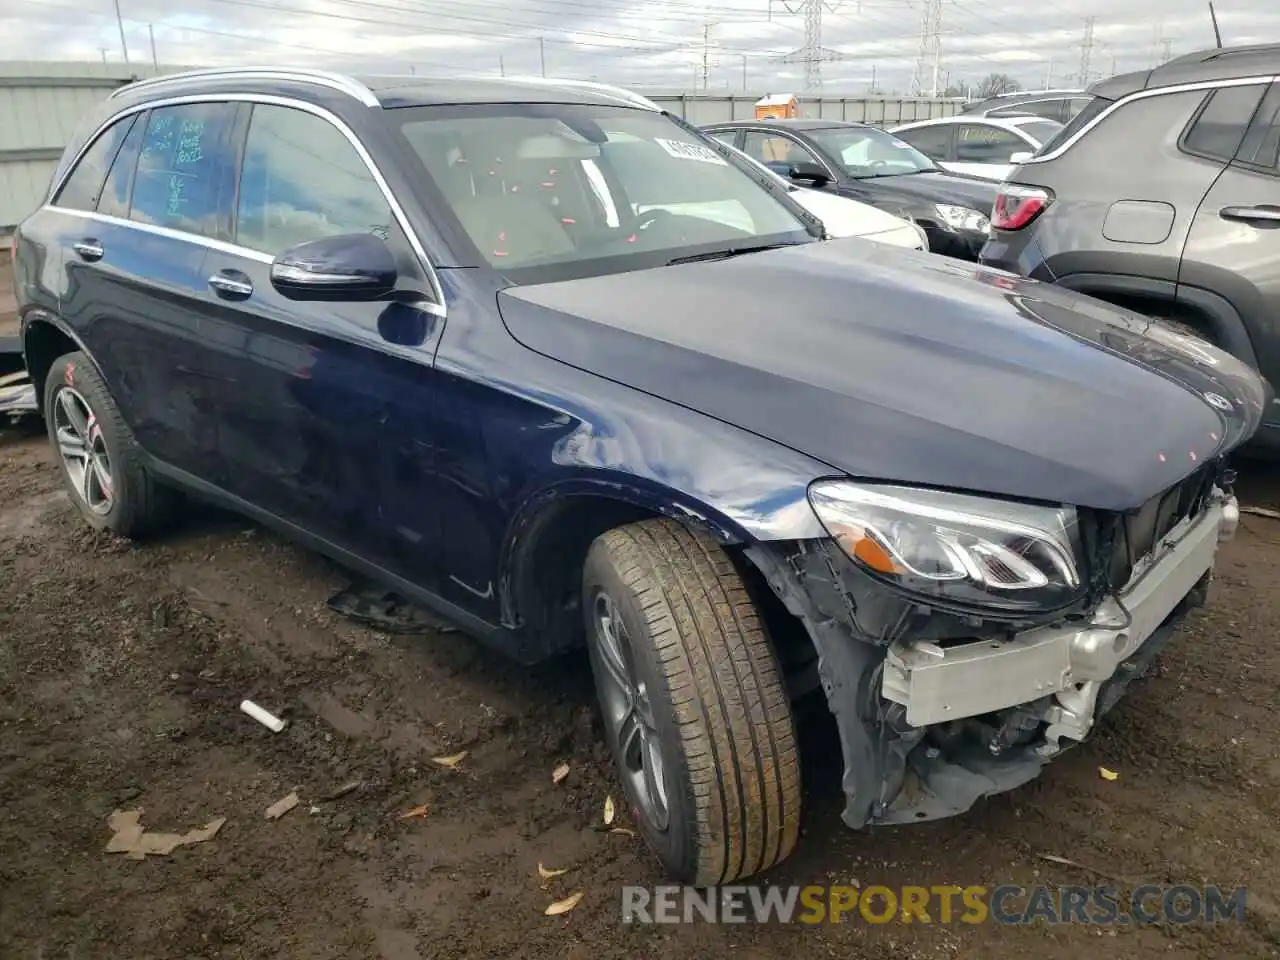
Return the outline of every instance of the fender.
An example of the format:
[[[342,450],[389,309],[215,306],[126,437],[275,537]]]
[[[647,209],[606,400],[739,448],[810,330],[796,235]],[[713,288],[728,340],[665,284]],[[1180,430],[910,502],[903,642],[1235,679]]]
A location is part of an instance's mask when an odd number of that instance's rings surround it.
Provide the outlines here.
[[[44,385],[43,381],[47,366],[55,357],[32,356],[33,331],[37,331],[43,326],[49,327],[68,340],[85,356],[101,379],[106,380],[98,362],[81,338],[60,316],[44,308],[31,306],[19,319],[19,331],[24,366],[31,373],[36,392],[37,406],[43,408]],[[44,363],[44,370],[38,369]]]
[[[1258,363],[1249,333],[1238,311],[1223,297],[1203,289],[1169,281],[1122,274],[1076,273],[1056,278],[1056,285],[1107,301],[1116,296],[1141,298],[1163,303],[1189,305],[1200,315],[1224,349],[1256,370]]]

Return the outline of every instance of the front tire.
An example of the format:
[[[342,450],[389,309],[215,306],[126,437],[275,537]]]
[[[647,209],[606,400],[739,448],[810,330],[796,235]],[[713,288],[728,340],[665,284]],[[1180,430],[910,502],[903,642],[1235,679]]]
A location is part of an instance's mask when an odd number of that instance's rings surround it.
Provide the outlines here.
[[[159,489],[145,467],[141,451],[97,371],[81,351],[60,356],[51,366],[43,388],[43,407],[48,435],[58,456],[61,473],[72,500],[85,520],[92,526],[130,539],[154,531],[168,517],[168,492]]]
[[[590,655],[608,741],[639,829],[674,880],[702,887],[731,882],[767,869],[790,855],[798,837],[801,805],[800,767],[791,712],[780,668],[762,622],[732,560],[714,540],[668,519],[643,521],[606,532],[591,547],[584,567],[583,598]]]

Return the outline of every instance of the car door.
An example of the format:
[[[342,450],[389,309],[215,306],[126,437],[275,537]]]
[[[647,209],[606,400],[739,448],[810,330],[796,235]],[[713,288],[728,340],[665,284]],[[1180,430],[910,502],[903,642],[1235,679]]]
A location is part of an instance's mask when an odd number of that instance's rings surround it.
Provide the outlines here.
[[[954,154],[955,160],[945,166],[954,172],[996,180],[1003,180],[1011,170],[1013,154],[1031,149],[1025,140],[1008,130],[994,124],[974,122],[956,125]]]
[[[231,193],[233,172],[228,143],[235,107],[226,103],[200,103],[161,107],[119,119],[90,149],[54,200],[54,209],[65,212],[65,285],[60,310],[97,363],[123,415],[143,449],[162,462],[215,483],[220,468],[207,411],[198,404],[199,384],[193,365],[199,335],[197,306],[204,285],[198,276],[208,242],[226,237],[228,225],[219,215],[219,203]],[[75,182],[107,137],[119,139],[101,188],[86,194]]]
[[[892,131],[894,136],[908,143],[945,169],[951,169],[953,165],[953,149],[952,136],[955,124],[931,124]]]
[[[773,170],[781,176],[787,177],[789,165],[793,163],[806,163],[813,164],[826,170],[831,179],[830,184],[836,181],[835,171],[814,152],[794,138],[776,131],[750,130],[745,131],[742,148],[744,153]]]
[[[211,249],[202,265],[206,354],[201,365],[209,402],[218,409],[219,443],[227,464],[226,490],[254,506],[424,586],[434,579],[433,549],[438,523],[429,489],[433,463],[431,359],[441,330],[437,307],[424,301],[430,289],[425,272],[372,167],[346,127],[301,105],[256,103],[242,106],[243,151],[233,220],[234,244]],[[383,240],[395,256],[400,277],[392,299],[372,302],[301,302],[284,297],[271,283],[271,260],[298,244],[330,236],[371,233]]]
[[[1211,105],[1206,106],[1183,137],[1184,148],[1201,155],[1217,153],[1232,156],[1201,201],[1191,225],[1179,269],[1177,298],[1191,308],[1204,307],[1204,290],[1226,299],[1245,321],[1260,370],[1274,385],[1280,383],[1280,234],[1280,84],[1272,84],[1242,135],[1248,103],[1246,99],[1233,115],[1212,120]],[[1280,409],[1268,416],[1268,420],[1280,420]],[[1232,349],[1230,341],[1220,345]]]

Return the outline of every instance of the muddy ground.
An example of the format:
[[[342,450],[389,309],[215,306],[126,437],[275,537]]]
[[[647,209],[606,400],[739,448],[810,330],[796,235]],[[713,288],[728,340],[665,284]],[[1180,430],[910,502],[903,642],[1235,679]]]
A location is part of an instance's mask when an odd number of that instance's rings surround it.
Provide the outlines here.
[[[92,534],[73,514],[42,438],[10,431],[0,440],[0,958],[64,958],[591,958],[827,956],[849,958],[1265,957],[1280,953],[1280,751],[1274,729],[1280,671],[1280,522],[1247,516],[1240,539],[1226,549],[1208,609],[1196,614],[1180,641],[1106,721],[1095,740],[1056,761],[1039,781],[953,820],[855,835],[841,828],[838,756],[831,729],[820,716],[802,726],[806,780],[804,833],[797,854],[766,879],[776,883],[942,884],[1172,882],[1250,886],[1246,924],[1151,928],[904,926],[622,926],[619,886],[662,882],[655,862],[635,839],[597,829],[603,801],[619,791],[596,731],[588,671],[577,658],[524,671],[450,633],[421,637],[383,636],[331,614],[323,603],[345,580],[331,565],[231,516],[199,512],[169,538],[142,547]],[[150,829],[179,832],[227,817],[214,840],[140,862],[104,853],[111,811],[137,807]],[[1280,501],[1280,474],[1251,473],[1243,493],[1254,504]],[[277,736],[237,711],[246,696],[290,718]],[[263,810],[296,787],[305,802],[275,822]],[[544,917],[547,904],[580,889],[586,896],[567,916]],[[468,756],[451,771],[430,760],[465,750]],[[553,786],[550,771],[564,761],[572,767],[566,783]],[[319,799],[356,780],[361,785],[336,800]],[[569,872],[540,881],[538,863]],[[402,821],[399,814],[424,803],[427,815]],[[1073,859],[1085,869],[1043,860],[1045,853]],[[1115,782],[1099,777],[1100,765],[1120,772]]]

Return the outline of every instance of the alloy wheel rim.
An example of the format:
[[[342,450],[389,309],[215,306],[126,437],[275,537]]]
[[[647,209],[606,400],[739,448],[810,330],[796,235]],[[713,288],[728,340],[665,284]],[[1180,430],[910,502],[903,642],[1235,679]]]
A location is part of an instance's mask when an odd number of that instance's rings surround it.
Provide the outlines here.
[[[103,515],[109,512],[114,504],[114,486],[110,458],[100,426],[90,405],[78,391],[69,386],[62,386],[57,393],[53,407],[53,421],[58,451],[70,482],[77,495],[94,514]]]
[[[665,832],[669,824],[669,804],[666,783],[666,767],[654,718],[652,703],[646,684],[638,678],[629,634],[615,603],[607,593],[601,592],[596,597],[593,613],[599,659],[603,668],[597,681],[604,718],[616,745],[624,776],[646,819],[658,832]]]

